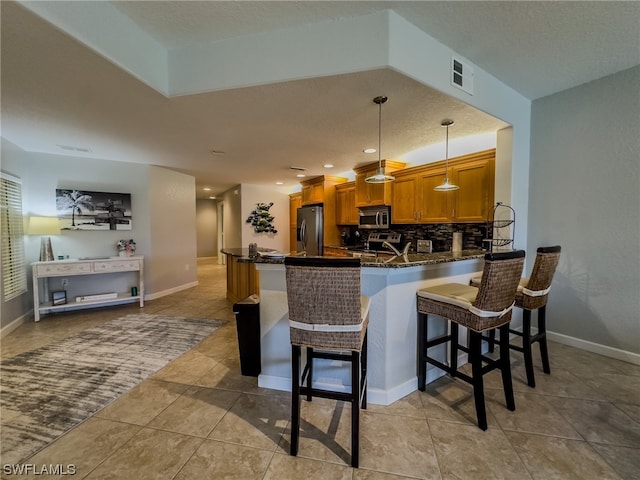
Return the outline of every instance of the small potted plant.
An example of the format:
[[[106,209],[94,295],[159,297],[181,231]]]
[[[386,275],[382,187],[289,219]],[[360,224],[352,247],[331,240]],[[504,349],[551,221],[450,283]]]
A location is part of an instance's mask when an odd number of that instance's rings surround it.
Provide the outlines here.
[[[130,256],[134,254],[136,249],[136,245],[135,240],[131,239],[129,240],[119,240],[116,245],[119,256]]]

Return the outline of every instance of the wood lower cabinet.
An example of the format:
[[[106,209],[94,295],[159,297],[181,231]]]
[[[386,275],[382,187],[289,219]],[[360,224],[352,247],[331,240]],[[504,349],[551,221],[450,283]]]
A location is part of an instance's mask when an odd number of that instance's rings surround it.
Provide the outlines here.
[[[239,262],[236,255],[227,254],[226,258],[227,278],[227,292],[226,296],[229,301],[235,303],[253,294],[259,294],[259,277],[253,262]]]
[[[349,255],[349,251],[345,248],[333,247],[329,247],[325,246],[324,249],[324,256],[337,257],[348,257]]]
[[[336,225],[358,225],[358,219],[359,211],[355,205],[355,182],[347,182],[335,186],[336,194]]]

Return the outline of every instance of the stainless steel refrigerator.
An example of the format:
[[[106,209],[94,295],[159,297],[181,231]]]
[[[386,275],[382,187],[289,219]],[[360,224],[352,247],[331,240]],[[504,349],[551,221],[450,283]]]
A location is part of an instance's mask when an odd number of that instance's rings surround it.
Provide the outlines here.
[[[296,231],[297,241],[297,252],[303,252],[309,256],[323,256],[323,210],[322,206],[306,206],[297,209],[297,227]]]

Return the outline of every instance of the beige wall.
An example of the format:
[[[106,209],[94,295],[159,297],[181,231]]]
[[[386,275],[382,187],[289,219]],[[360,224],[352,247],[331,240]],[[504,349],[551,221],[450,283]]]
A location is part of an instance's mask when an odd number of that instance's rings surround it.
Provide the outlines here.
[[[97,191],[128,193],[132,195],[132,231],[83,232],[65,231],[51,239],[55,254],[68,254],[72,257],[116,255],[115,244],[121,238],[133,238],[137,244],[137,253],[145,255],[145,282],[147,297],[153,298],[193,285],[196,280],[195,180],[189,176],[161,168],[144,165],[87,158],[26,152],[2,138],[1,170],[23,180],[23,214],[55,215],[55,188],[74,188]],[[28,293],[2,306],[0,324],[2,328],[30,313],[33,306],[32,293]],[[26,260],[28,264],[39,259],[39,237],[25,236]],[[29,268],[29,289],[31,281]]]
[[[627,351],[640,363],[640,166],[640,66],[534,101],[532,113],[532,148],[531,152],[528,256],[533,256],[537,246],[557,244],[562,245],[562,255],[549,300],[547,328],[556,334],[556,338],[580,347],[624,358]]]

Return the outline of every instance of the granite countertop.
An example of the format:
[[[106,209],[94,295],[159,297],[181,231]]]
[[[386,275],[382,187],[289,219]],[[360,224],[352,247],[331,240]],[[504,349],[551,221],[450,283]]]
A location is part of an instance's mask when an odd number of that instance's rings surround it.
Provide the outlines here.
[[[225,248],[221,250],[221,253],[232,256],[237,257],[246,258],[247,261],[254,261],[255,258],[249,257],[249,248]],[[258,247],[258,252],[265,252],[276,251],[273,249]]]
[[[361,263],[363,267],[386,268],[402,268],[466,260],[483,258],[487,252],[480,250],[464,250],[459,253],[446,252],[426,253],[411,253],[405,256],[390,256],[386,255],[383,257],[361,257]],[[280,264],[284,263],[284,258],[269,258],[259,256],[255,258],[248,257],[238,260],[266,264]]]

